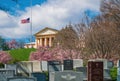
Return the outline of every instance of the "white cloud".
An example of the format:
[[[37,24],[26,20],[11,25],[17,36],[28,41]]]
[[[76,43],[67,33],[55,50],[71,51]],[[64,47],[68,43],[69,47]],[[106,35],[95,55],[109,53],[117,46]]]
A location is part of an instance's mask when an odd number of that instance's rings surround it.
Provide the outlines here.
[[[100,1],[98,0],[48,0],[48,1],[40,6],[41,5],[36,5],[32,7],[32,22],[33,30],[33,34],[37,32],[41,29],[45,27],[51,27],[57,29],[59,29],[67,24],[71,21],[73,23],[79,22],[80,19],[82,15],[81,15],[85,9],[90,9],[95,11],[99,11],[99,7]],[[5,12],[1,11],[0,12],[0,36],[12,38],[18,38],[25,37],[29,35],[30,35],[30,24],[22,24],[20,23],[21,19],[23,19],[31,16],[31,8],[27,7],[29,8],[26,8],[26,12],[22,13],[20,17],[10,16],[12,15],[7,15]]]
[[[0,28],[9,28],[7,27],[12,28],[18,24],[16,23],[17,21],[14,17],[9,15],[9,14],[5,12],[0,10]]]

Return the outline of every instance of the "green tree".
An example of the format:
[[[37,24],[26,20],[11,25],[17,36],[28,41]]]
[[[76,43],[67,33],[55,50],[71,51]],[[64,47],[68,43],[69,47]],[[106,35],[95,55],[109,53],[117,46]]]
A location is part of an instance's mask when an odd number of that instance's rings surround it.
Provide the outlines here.
[[[7,44],[6,43],[5,39],[3,39],[0,35],[0,49],[3,50],[9,50],[9,48]]]

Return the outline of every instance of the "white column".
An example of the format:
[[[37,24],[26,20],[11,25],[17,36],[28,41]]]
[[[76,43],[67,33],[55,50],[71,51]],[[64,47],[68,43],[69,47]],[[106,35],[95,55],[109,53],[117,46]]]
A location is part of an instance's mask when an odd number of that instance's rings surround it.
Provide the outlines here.
[[[50,37],[49,40],[49,45],[51,48],[52,44],[52,37]]]
[[[36,39],[36,49],[38,46],[38,39]]]
[[[37,49],[39,47],[39,43],[40,43],[39,39],[37,39]]]
[[[47,38],[45,38],[45,42],[44,43],[46,44],[44,44],[46,48],[47,44]]]
[[[40,38],[39,41],[39,46],[42,46],[42,38]]]

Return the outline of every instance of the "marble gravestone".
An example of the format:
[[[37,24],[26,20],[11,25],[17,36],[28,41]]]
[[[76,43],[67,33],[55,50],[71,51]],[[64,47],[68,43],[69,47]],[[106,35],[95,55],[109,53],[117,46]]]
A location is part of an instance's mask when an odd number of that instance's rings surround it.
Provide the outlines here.
[[[87,79],[87,67],[77,67],[76,70],[78,72],[82,72],[83,74],[83,80],[86,81]]]
[[[88,72],[87,70],[88,77],[88,81],[103,81],[103,62],[101,61],[96,61],[92,60],[94,61],[90,60],[92,61],[88,61]]]
[[[81,72],[67,71],[62,71],[58,72],[51,72],[50,74],[49,81],[83,81],[83,73]]]
[[[117,68],[117,74],[120,75],[120,68]]]
[[[12,78],[8,78],[7,81],[36,81],[36,79],[35,78],[25,77],[10,77]]]
[[[47,61],[41,61],[41,70],[44,71],[48,71],[48,65]]]
[[[31,73],[36,72],[41,72],[42,70],[41,71],[41,66],[40,61],[21,61],[23,62],[19,62],[19,64],[21,67],[26,69],[27,71],[27,72]]]
[[[117,75],[117,81],[120,81],[120,75]]]
[[[81,59],[73,59],[73,67],[74,69],[78,67],[83,67],[83,60]]]
[[[28,73],[32,73],[33,71],[33,67],[31,66],[33,66],[31,61],[20,61],[22,62],[18,62],[17,65],[17,71],[18,73],[22,73],[21,67],[22,68],[28,72]]]
[[[107,68],[110,69],[113,67],[114,67],[114,62],[113,61],[109,61],[108,59],[107,64]]]
[[[68,60],[64,60],[63,64],[64,66],[64,70],[72,70],[77,68],[78,67],[83,67],[83,60],[81,59],[70,59]]]
[[[104,81],[111,81],[112,79],[110,75],[110,69],[104,69]]]
[[[0,81],[7,81],[7,78],[13,77],[15,75],[15,71],[14,70],[10,70],[5,69],[1,70],[0,71]]]
[[[120,68],[120,60],[118,60],[117,63],[117,67]]]
[[[117,63],[117,81],[120,81],[120,60],[118,60]]]
[[[41,72],[42,71],[41,68],[41,62],[39,61],[32,61],[33,72]]]
[[[49,72],[60,71],[62,70],[61,62],[59,61],[48,61],[48,70]]]
[[[113,67],[114,65],[113,61],[110,61],[106,59],[94,59],[97,61],[102,61],[103,62],[103,66],[104,68],[102,69],[109,69]]]
[[[118,60],[117,63],[117,74],[120,75],[120,60]]]
[[[64,70],[73,70],[73,60],[64,60],[63,62]]]
[[[17,65],[15,64],[5,64],[5,69],[14,70],[15,72],[15,76],[17,73]]]

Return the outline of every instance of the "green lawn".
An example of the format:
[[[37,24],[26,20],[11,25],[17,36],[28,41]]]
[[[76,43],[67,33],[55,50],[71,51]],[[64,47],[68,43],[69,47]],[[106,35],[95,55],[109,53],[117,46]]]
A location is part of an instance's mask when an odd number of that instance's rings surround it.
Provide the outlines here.
[[[13,58],[14,59],[20,61],[28,61],[29,60],[29,56],[31,52],[36,51],[36,49],[32,48],[23,49],[25,48],[21,49],[17,49],[11,50],[9,52]]]

